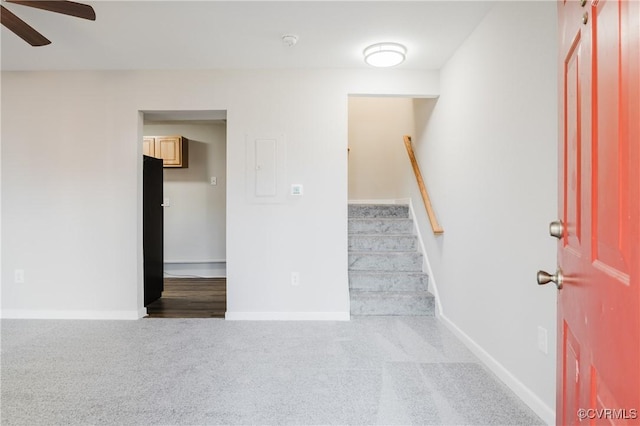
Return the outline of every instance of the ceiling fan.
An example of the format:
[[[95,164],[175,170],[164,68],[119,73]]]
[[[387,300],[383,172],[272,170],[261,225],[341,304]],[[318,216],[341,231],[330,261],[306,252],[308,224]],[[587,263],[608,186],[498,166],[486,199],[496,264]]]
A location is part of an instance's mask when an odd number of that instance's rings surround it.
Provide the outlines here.
[[[53,0],[49,1],[39,0],[1,0],[4,2],[22,5],[85,19],[92,20],[96,19],[95,11],[91,6],[84,4],[71,1],[61,0]],[[2,5],[0,5],[0,23],[32,46],[45,46],[52,42],[24,21]]]

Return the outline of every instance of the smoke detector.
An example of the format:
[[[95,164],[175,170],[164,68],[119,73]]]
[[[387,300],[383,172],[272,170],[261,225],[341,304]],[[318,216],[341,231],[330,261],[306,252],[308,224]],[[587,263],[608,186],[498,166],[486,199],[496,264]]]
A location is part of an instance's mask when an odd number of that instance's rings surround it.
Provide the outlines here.
[[[290,34],[284,34],[281,39],[284,45],[288,47],[292,47],[296,44],[298,40],[298,36]]]

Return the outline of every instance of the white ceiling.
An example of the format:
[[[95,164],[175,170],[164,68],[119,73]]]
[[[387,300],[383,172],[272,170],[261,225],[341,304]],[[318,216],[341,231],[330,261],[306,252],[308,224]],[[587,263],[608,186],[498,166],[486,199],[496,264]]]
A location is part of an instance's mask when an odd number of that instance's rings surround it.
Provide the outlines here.
[[[404,43],[408,49],[407,61],[398,68],[413,69],[439,69],[486,14],[493,3],[482,1],[249,1],[108,1],[85,1],[94,7],[98,19],[93,22],[5,2],[3,4],[51,40],[52,45],[33,48],[2,26],[1,34],[1,70],[140,69],[337,68],[365,68],[361,51],[369,44],[384,41]],[[297,46],[285,47],[280,37],[288,32],[300,37]]]

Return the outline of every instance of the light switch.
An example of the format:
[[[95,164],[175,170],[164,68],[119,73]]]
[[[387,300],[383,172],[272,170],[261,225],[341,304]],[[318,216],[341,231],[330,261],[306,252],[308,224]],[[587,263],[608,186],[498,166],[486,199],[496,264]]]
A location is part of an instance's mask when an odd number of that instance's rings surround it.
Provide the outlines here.
[[[292,184],[291,187],[291,195],[294,196],[302,196],[303,194],[303,185],[301,184]]]
[[[165,207],[170,207],[170,200],[167,196],[167,198],[164,198],[162,206]]]

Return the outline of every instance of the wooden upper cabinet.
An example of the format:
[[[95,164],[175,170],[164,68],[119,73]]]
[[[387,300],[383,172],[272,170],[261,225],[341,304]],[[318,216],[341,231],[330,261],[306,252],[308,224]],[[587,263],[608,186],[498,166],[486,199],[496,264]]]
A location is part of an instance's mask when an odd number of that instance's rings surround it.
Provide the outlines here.
[[[144,137],[143,142],[143,155],[149,156],[151,157],[155,157],[155,149],[154,145],[155,141],[155,138],[151,137]]]
[[[184,168],[188,168],[188,139],[180,136],[145,136],[143,142],[143,154],[157,158],[163,159],[163,167]]]

